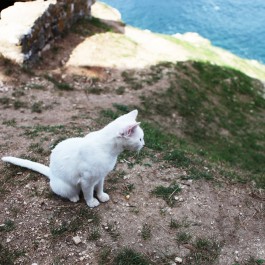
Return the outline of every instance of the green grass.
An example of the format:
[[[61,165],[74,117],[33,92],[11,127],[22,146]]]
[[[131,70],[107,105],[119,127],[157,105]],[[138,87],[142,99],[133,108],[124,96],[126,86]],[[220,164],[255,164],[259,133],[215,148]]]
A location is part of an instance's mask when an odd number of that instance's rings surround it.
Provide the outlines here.
[[[263,265],[265,264],[265,260],[263,259],[257,259],[253,257],[250,257],[249,259],[243,262],[239,263],[235,263],[232,265]]]
[[[185,219],[181,220],[181,221],[173,219],[171,219],[169,227],[172,229],[175,229],[186,228],[190,226],[190,222],[189,222]]]
[[[0,264],[7,265],[11,265],[15,264],[16,259],[17,259],[21,256],[23,256],[25,252],[20,250],[11,250],[7,247],[3,246],[1,242],[0,245]]]
[[[17,119],[12,118],[14,119],[6,120],[5,120],[1,123],[4,125],[12,127],[15,127],[17,123],[16,120]]]
[[[31,111],[37,113],[41,113],[43,110],[43,102],[41,101],[37,101],[39,102],[34,102],[31,107]]]
[[[10,220],[11,219],[6,219],[3,225],[1,226],[0,227],[0,232],[9,232],[15,229],[15,226],[14,221]]]
[[[222,163],[228,168],[233,168],[237,171],[249,172],[247,180],[254,179],[259,187],[265,187],[264,169],[265,157],[265,107],[264,90],[261,83],[252,79],[240,72],[232,69],[199,62],[187,62],[167,65],[167,76],[163,78],[168,82],[168,87],[160,92],[156,91],[142,96],[141,112],[149,123],[142,123],[145,133],[147,147],[160,151],[168,150],[164,158],[171,163],[187,167],[190,162],[189,152],[215,163]],[[152,118],[156,116],[156,120],[161,120],[161,124],[155,128]],[[173,119],[174,115],[181,118],[181,125],[176,124]],[[177,144],[178,148],[172,149],[173,145]],[[174,135],[174,131],[180,133]],[[211,176],[204,176],[210,179]],[[167,123],[162,121],[167,119]],[[154,66],[160,68],[162,66]]]
[[[180,244],[184,244],[189,243],[192,237],[189,233],[183,232],[179,232],[178,234],[177,232],[176,239],[177,243]]]
[[[97,211],[93,211],[84,205],[76,209],[69,206],[67,213],[67,217],[65,213],[65,209],[61,209],[54,213],[54,217],[51,220],[50,225],[50,231],[51,235],[55,238],[68,235],[69,233],[72,234],[86,227],[91,228],[91,238],[95,238],[96,231],[92,230],[100,225],[101,219]]]
[[[144,255],[132,249],[128,248],[123,248],[125,249],[120,250],[118,254],[116,255],[112,264],[113,265],[150,265],[151,263]]]
[[[145,240],[149,240],[152,236],[152,229],[151,225],[150,225],[146,223],[142,226],[141,233],[141,237]]]
[[[92,241],[94,241],[98,240],[101,236],[100,230],[99,227],[95,226],[94,226],[90,228],[89,233],[88,239]]]
[[[218,259],[219,255],[220,255],[221,245],[218,241],[211,240],[204,238],[197,238],[193,244],[192,243],[193,249],[189,255],[185,257],[186,262],[185,263],[185,264],[194,265],[202,265],[215,264]]]
[[[171,185],[167,187],[161,186],[161,185],[156,187],[156,188],[150,193],[157,197],[165,200],[169,206],[173,206],[175,203],[174,196],[181,191],[181,189],[178,184],[174,183],[171,184]]]
[[[4,96],[5,97],[1,97],[0,100],[0,104],[3,105],[4,108],[9,108],[12,101],[11,98]]]
[[[74,90],[74,87],[68,83],[67,83],[60,81],[59,81],[53,77],[46,74],[46,75],[43,76],[49,81],[54,84],[55,88],[56,88],[63,91],[70,91]]]

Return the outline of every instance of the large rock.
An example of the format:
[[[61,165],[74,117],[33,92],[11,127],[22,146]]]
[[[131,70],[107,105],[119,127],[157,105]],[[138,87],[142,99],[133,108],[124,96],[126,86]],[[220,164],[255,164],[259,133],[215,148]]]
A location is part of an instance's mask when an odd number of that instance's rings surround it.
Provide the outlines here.
[[[37,1],[23,2],[16,2],[14,5],[2,10],[0,22],[0,54],[20,64],[37,56],[47,44],[52,42],[57,36],[59,36],[75,22],[80,17],[90,16],[90,9],[95,0],[35,0]]]

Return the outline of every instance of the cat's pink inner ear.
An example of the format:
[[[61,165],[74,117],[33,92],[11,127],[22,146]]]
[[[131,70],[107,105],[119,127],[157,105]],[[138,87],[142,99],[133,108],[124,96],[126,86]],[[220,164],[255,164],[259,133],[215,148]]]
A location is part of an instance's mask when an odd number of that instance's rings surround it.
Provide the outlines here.
[[[126,137],[130,137],[135,131],[137,127],[138,125],[139,127],[140,122],[137,122],[131,125],[129,125],[125,128],[124,129],[120,134],[120,136]]]

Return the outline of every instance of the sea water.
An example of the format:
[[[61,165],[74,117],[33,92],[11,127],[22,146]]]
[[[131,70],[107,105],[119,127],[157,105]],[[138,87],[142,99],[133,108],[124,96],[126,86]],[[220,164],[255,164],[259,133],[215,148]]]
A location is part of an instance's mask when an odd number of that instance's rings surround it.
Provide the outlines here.
[[[245,58],[257,60],[265,65],[265,0],[165,0],[102,0],[107,4],[119,10],[125,23],[143,29],[148,29],[154,32],[169,34],[192,32],[197,32],[203,37],[209,39],[213,45],[229,50],[235,54]]]

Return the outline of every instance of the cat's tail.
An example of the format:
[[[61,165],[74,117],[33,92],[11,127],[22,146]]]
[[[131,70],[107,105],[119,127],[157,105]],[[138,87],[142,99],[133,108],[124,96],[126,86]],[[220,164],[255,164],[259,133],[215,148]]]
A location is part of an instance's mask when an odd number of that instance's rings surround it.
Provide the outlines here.
[[[50,171],[49,167],[46,166],[42,164],[28,160],[24,159],[22,159],[14,157],[4,157],[1,159],[5,162],[8,162],[14,164],[18,166],[24,167],[30,169],[34,171],[36,171],[44,175],[49,178],[50,178]]]

